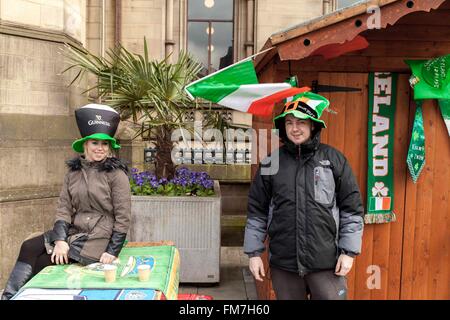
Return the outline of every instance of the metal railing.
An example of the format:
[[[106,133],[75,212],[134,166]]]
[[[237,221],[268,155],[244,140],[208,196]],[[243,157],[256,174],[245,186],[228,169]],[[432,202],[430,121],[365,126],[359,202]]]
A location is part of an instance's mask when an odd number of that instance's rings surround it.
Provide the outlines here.
[[[174,149],[174,163],[177,164],[251,164],[251,150],[247,149],[221,149],[199,148],[186,148],[182,149]],[[144,163],[154,163],[157,151],[157,148],[144,148]]]

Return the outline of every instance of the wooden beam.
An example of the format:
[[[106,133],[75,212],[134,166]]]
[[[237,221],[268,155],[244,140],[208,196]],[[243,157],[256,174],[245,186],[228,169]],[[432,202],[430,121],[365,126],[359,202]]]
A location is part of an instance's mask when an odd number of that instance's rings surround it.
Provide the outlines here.
[[[446,42],[450,41],[450,25],[415,25],[397,24],[388,28],[382,32],[378,32],[377,30],[368,30],[360,34],[371,44],[373,40],[384,41],[388,42],[391,41],[435,41]],[[447,17],[450,17],[450,13]]]
[[[280,60],[298,60],[307,57],[317,49],[323,46],[333,43],[343,43],[351,40],[359,34],[371,27],[368,23],[370,14],[365,13],[346,20],[342,20],[341,22],[318,29],[313,32],[277,44]],[[419,11],[429,11],[440,6],[445,0],[433,0],[418,2],[411,8],[407,7],[407,0],[395,1],[392,5],[381,7],[381,28],[385,28],[389,25],[393,25],[402,17],[412,12]],[[357,27],[357,20],[360,23]]]
[[[283,32],[278,33],[271,36],[270,39],[273,45],[275,45],[300,36],[314,31],[350,18],[359,15],[367,13],[367,9],[371,6],[375,6],[382,7],[401,0],[375,0],[364,3],[359,5],[350,7],[343,10],[340,10],[333,13],[312,21],[307,21],[307,22]]]

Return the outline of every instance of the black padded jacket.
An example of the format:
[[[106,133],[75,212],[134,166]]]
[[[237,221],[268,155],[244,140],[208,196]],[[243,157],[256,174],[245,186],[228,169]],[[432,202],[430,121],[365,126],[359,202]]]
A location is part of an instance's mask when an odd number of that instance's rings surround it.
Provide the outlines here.
[[[289,141],[262,161],[251,185],[248,201],[248,213],[243,251],[250,256],[260,255],[265,249],[264,240],[269,235],[269,249],[270,265],[288,271],[297,272],[301,275],[316,271],[334,269],[340,254],[345,253],[351,256],[359,255],[361,248],[364,210],[358,185],[349,164],[341,152],[325,144],[320,143],[320,131],[307,143],[297,146]]]

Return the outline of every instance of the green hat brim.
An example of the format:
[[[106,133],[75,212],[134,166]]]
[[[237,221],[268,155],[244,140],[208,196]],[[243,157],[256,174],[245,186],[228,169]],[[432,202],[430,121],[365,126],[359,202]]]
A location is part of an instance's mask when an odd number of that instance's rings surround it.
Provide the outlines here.
[[[77,140],[72,143],[72,148],[75,152],[82,153],[84,152],[84,148],[83,146],[84,142],[90,139],[97,140],[105,140],[110,141],[110,146],[111,144],[112,149],[119,149],[121,148],[119,144],[117,143],[116,139],[111,137],[108,135],[104,133],[97,133],[90,135]]]
[[[318,123],[319,123],[324,127],[322,128],[326,128],[325,122],[321,120],[316,119],[300,111],[296,110],[291,110],[281,114],[273,119],[276,128],[279,129],[280,129],[277,124],[278,121],[278,123],[281,122],[276,120],[278,120],[285,117],[287,115],[291,114],[295,117],[301,119],[310,119],[315,122]]]

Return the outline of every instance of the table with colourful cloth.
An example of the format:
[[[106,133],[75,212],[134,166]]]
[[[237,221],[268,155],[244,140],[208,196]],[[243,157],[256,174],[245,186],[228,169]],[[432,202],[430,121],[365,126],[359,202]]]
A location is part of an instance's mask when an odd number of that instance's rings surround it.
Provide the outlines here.
[[[59,265],[46,267],[29,281],[13,298],[13,300],[159,300],[163,299],[176,300],[178,294],[180,259],[178,250],[171,242],[143,243],[129,242],[123,248],[116,262],[117,266],[117,277],[115,282],[109,283],[105,282],[103,264],[99,263],[83,266],[79,264]],[[143,264],[150,264],[151,272],[149,281],[143,282],[139,281],[137,267]]]

